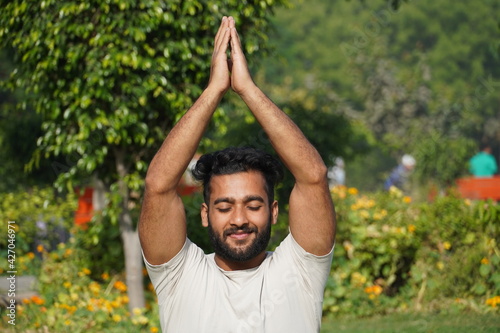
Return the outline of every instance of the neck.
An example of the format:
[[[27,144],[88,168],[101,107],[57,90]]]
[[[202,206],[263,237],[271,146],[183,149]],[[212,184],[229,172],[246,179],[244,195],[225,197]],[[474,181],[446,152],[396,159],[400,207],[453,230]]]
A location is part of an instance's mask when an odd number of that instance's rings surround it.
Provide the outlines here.
[[[266,257],[266,251],[264,251],[255,257],[247,261],[233,261],[225,259],[215,254],[215,261],[218,266],[222,269],[226,271],[233,271],[250,269],[254,268],[258,266],[263,262]]]

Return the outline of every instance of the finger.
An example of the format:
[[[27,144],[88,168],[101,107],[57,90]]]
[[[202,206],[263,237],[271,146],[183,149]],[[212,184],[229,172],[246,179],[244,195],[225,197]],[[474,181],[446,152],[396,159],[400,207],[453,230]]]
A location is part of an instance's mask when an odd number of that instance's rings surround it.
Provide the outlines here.
[[[237,31],[235,27],[234,26],[234,20],[233,22],[233,26],[234,27],[230,28],[231,37],[230,41],[231,45],[231,56],[244,56],[242,49],[241,42]]]
[[[217,55],[223,54],[225,56],[229,43],[230,38],[231,36],[230,31],[228,27],[226,27],[221,33],[218,43],[214,49],[214,53],[217,53]]]
[[[219,43],[221,36],[228,26],[228,21],[226,16],[224,16],[221,21],[221,23],[215,37],[214,42],[214,47],[216,47]]]

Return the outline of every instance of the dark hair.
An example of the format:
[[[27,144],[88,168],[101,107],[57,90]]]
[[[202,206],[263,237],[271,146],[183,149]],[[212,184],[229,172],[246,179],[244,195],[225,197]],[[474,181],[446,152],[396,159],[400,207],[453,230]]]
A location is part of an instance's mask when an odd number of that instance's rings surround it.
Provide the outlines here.
[[[483,151],[487,149],[491,149],[491,145],[487,142],[482,142],[480,145],[480,150]]]
[[[261,172],[264,176],[269,203],[274,202],[274,187],[283,177],[283,168],[280,162],[273,156],[261,150],[251,147],[230,147],[223,150],[218,151],[201,156],[192,171],[193,177],[198,181],[202,182],[203,186],[203,192],[205,203],[209,204],[209,200],[211,191],[210,186],[210,182],[213,175],[227,175],[241,172],[256,171]]]

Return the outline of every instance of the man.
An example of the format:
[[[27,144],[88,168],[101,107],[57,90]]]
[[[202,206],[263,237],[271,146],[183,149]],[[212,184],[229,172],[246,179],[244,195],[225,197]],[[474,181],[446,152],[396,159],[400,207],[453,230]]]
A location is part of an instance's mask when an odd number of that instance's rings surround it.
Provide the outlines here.
[[[391,187],[395,187],[405,192],[409,192],[409,184],[408,184],[411,173],[415,167],[416,161],[414,157],[410,155],[406,154],[402,158],[400,164],[392,170],[389,176],[386,180],[384,184],[384,188],[388,191]]]
[[[495,159],[491,153],[491,147],[485,143],[481,148],[481,151],[471,158],[469,162],[469,169],[472,174],[476,177],[492,177],[496,173],[498,169],[497,164]]]
[[[254,83],[250,75],[233,17],[224,17],[215,38],[209,83],[199,98],[170,132],[151,163],[146,178],[146,187],[139,226],[140,239],[147,268],[158,297],[161,325],[164,332],[198,333],[203,332],[288,332],[319,332],[324,288],[330,269],[335,233],[335,217],[327,180],[327,169],[320,156],[298,128]],[[201,157],[193,173],[196,178],[203,181],[205,202],[201,208],[202,224],[207,227],[215,249],[215,254],[206,255],[186,237],[186,217],[181,199],[176,192],[177,184],[189,163],[218,104],[229,87],[242,98],[265,131],[281,160],[294,176],[296,182],[289,199],[289,223],[290,233],[273,253],[266,252],[271,224],[277,223],[278,206],[273,197],[274,185],[281,175],[278,162],[272,160],[270,156],[253,148],[231,148]],[[230,61],[225,53],[230,46]]]

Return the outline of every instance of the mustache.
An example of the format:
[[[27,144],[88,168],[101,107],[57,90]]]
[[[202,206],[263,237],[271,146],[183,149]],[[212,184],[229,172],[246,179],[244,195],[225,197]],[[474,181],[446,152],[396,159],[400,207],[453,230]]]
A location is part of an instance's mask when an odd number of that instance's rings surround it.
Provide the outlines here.
[[[234,227],[227,229],[223,232],[224,237],[226,237],[232,234],[239,233],[247,233],[258,232],[258,229],[254,227],[244,226],[240,227]]]

